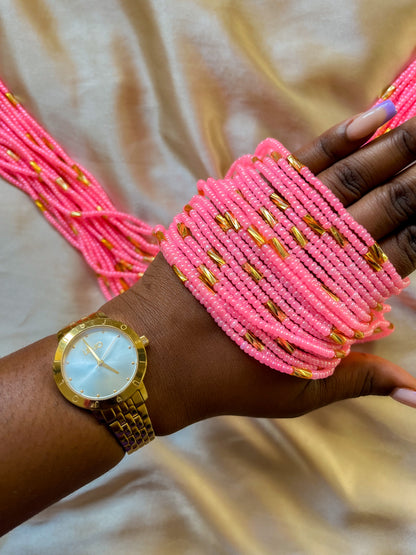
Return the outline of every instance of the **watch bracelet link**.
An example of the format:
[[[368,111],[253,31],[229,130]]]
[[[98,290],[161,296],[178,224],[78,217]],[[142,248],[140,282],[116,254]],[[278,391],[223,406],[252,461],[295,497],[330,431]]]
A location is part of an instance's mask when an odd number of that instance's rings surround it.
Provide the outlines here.
[[[126,453],[130,453],[149,443],[155,436],[153,428],[141,393],[138,390],[132,397],[112,407],[106,409],[93,411],[94,415],[100,423],[105,424],[111,431]]]

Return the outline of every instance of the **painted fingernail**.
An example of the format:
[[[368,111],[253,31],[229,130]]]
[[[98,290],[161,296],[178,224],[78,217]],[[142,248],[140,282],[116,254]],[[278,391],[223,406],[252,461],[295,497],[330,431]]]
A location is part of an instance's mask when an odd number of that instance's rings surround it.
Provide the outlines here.
[[[381,126],[395,116],[397,112],[395,106],[391,100],[387,100],[359,115],[350,122],[346,130],[346,135],[349,140],[357,140],[365,137],[376,131]]]
[[[416,391],[411,389],[403,388],[395,388],[390,395],[394,400],[411,407],[416,408]]]

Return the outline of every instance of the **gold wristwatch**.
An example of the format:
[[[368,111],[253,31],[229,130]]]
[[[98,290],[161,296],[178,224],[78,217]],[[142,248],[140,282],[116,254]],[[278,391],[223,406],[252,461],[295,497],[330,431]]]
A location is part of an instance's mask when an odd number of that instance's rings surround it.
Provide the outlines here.
[[[148,396],[143,381],[147,364],[147,357],[145,348],[149,342],[145,336],[139,337],[128,325],[111,319],[101,312],[97,312],[61,330],[58,334],[58,345],[55,355],[53,370],[55,380],[59,389],[66,399],[78,407],[91,411],[99,422],[106,425],[126,452],[131,453],[154,439],[154,432],[145,403]]]

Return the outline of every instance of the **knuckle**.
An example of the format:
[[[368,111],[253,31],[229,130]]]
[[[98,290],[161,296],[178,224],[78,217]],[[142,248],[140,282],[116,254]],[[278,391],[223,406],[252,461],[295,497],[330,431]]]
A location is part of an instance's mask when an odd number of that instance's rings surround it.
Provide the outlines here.
[[[402,180],[396,181],[389,187],[387,187],[387,205],[393,208],[394,214],[390,214],[390,209],[388,212],[393,220],[403,221],[411,217],[415,214],[416,208],[416,189],[412,183],[407,180]]]
[[[396,133],[393,134],[393,139],[398,150],[406,156],[406,158],[414,158],[416,155],[416,136],[404,126],[398,128]]]
[[[416,224],[412,224],[401,231],[398,235],[396,240],[399,251],[402,259],[402,263],[403,267],[406,267],[406,273],[410,273],[414,269],[416,268]]]
[[[347,161],[343,161],[334,166],[334,187],[339,197],[344,199],[349,202],[359,199],[362,195],[365,188],[365,180],[363,168],[359,169]]]
[[[326,133],[322,135],[317,139],[317,146],[320,152],[324,155],[327,160],[332,161],[337,158],[337,154],[334,150],[334,137]]]

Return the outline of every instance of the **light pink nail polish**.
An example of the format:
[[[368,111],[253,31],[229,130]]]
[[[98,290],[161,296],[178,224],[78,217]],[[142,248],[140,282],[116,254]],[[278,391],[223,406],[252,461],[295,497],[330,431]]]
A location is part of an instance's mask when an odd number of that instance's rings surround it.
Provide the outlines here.
[[[416,408],[416,391],[411,389],[401,388],[395,388],[390,395],[394,400],[411,407]]]
[[[346,130],[346,135],[349,140],[357,140],[365,137],[373,133],[382,125],[396,115],[396,109],[392,101],[386,100],[375,107],[359,115],[350,122]]]

